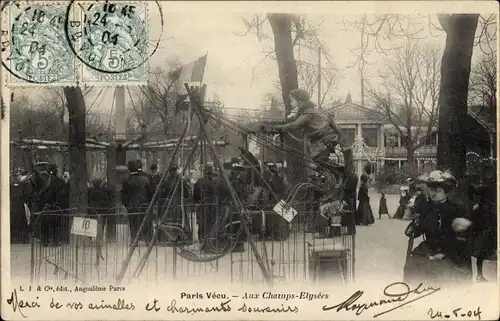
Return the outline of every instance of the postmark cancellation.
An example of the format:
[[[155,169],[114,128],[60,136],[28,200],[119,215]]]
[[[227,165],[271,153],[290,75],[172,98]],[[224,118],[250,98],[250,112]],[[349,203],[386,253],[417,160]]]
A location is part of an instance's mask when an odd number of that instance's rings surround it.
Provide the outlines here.
[[[67,12],[66,34],[70,47],[74,54],[82,63],[81,73],[83,82],[95,85],[106,84],[112,82],[143,83],[147,82],[148,36],[147,9],[148,2],[77,2],[69,4]]]
[[[49,85],[57,84],[67,86],[77,85],[78,79],[78,63],[65,39],[64,28],[66,4],[52,3],[26,3],[13,2],[2,8],[1,52],[2,64],[5,70],[6,84],[10,86]]]
[[[1,53],[2,63],[5,70],[5,83],[10,87],[29,86],[74,86],[78,85],[105,86],[120,84],[146,84],[148,75],[149,42],[148,31],[148,2],[75,1],[58,3],[48,2],[14,1],[2,7]]]

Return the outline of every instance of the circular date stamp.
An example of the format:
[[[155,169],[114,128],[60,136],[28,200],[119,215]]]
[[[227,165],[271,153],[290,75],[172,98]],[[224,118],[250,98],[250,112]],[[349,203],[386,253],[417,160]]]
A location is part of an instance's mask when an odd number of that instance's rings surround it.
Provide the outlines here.
[[[64,27],[65,17],[65,5],[37,3],[23,4],[18,1],[2,6],[2,24],[0,45],[2,65],[8,71],[7,80],[8,85],[44,84],[53,84],[69,85],[75,83],[77,75],[76,60],[66,40]]]
[[[146,71],[143,66],[150,56],[149,52],[150,42],[148,34],[149,28],[147,18],[147,2],[109,1],[99,1],[87,2],[73,1],[68,5],[65,26],[65,30],[68,43],[75,56],[89,69],[101,74],[117,74],[122,74],[126,73],[132,75],[136,78],[140,78]]]

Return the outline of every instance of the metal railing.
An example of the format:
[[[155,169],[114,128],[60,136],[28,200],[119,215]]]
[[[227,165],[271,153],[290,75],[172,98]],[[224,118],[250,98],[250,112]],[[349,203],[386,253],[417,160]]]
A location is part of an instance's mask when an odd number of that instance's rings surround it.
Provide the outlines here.
[[[214,203],[202,204],[176,204],[169,209],[164,222],[157,221],[163,208],[157,207],[145,233],[126,271],[125,278],[132,282],[159,282],[171,280],[192,280],[198,278],[216,280],[230,279],[232,283],[264,283],[263,276],[239,226],[238,216],[231,205]],[[41,282],[91,284],[95,282],[114,282],[133,239],[133,231],[141,222],[144,216],[143,212],[130,213],[120,210],[87,208],[84,213],[74,214],[68,209],[48,210],[33,214],[31,225],[31,282]],[[259,250],[275,282],[279,283],[316,282],[325,275],[325,264],[336,271],[331,277],[345,283],[354,281],[355,234],[347,222],[354,221],[352,212],[348,213],[342,224],[330,227],[328,220],[318,214],[318,204],[311,202],[297,202],[292,206],[299,212],[290,222],[272,210],[272,206],[254,206],[248,212],[248,226],[256,241]],[[138,274],[133,274],[146,248],[146,242],[153,229],[160,229],[153,249],[146,264]],[[329,230],[323,238],[317,238],[318,232],[325,234],[324,230]],[[172,230],[183,232],[172,236]]]

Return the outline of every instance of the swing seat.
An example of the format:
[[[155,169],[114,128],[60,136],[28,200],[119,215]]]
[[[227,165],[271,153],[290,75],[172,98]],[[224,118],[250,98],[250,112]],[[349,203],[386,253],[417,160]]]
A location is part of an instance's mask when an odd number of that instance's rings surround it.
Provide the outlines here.
[[[187,242],[192,241],[191,235],[192,235],[191,231],[179,224],[167,224],[161,223],[158,227],[161,231],[167,235],[168,239],[167,243],[177,243],[181,242],[183,243]]]

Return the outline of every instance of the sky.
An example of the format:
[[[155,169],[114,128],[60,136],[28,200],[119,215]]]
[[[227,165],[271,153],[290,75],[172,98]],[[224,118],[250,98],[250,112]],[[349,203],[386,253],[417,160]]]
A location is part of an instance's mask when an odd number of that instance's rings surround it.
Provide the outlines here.
[[[464,2],[458,5],[446,2],[427,4],[423,2],[411,5],[357,2],[348,4],[321,2],[317,3],[276,4],[272,2],[234,3],[194,3],[189,1],[181,3],[176,2],[160,3],[163,19],[163,34],[159,34],[161,21],[158,9],[151,1],[149,10],[150,42],[161,38],[160,46],[149,62],[151,67],[163,67],[169,59],[179,58],[181,62],[188,63],[208,52],[208,57],[204,77],[210,99],[215,92],[220,98],[229,114],[241,114],[243,110],[251,110],[260,109],[263,104],[263,97],[266,93],[275,92],[278,72],[276,61],[265,57],[265,53],[273,44],[271,31],[268,23],[264,22],[261,32],[271,38],[260,42],[255,34],[242,35],[246,30],[242,17],[251,20],[255,12],[276,12],[285,10],[289,12],[306,12],[308,20],[318,24],[322,22],[317,32],[322,43],[329,52],[330,64],[324,56],[322,67],[337,69],[337,81],[329,91],[332,98],[343,100],[349,92],[354,102],[361,101],[360,76],[357,67],[349,67],[356,59],[352,52],[360,43],[360,31],[354,28],[346,29],[342,21],[353,21],[359,18],[360,12],[367,11],[368,19],[374,19],[373,11],[432,14],[439,12],[456,12],[481,9],[481,12],[491,12],[496,6],[486,6],[479,1],[468,5]],[[86,98],[88,106],[93,106],[95,111],[105,115],[110,112],[113,100],[113,88],[104,89],[94,88]],[[365,67],[365,77],[375,80],[382,67],[381,63],[386,56],[374,51],[367,57],[371,64]],[[445,33],[437,31],[431,37],[427,25],[421,36],[425,38],[419,41],[443,47],[445,40]],[[297,59],[317,64],[314,52],[302,49],[294,54]],[[136,97],[127,95],[126,99],[128,107],[137,102]],[[387,47],[396,46],[401,40],[383,42]],[[37,91],[29,91],[32,97],[44,94]],[[474,50],[474,60],[480,54],[480,50]]]

